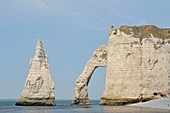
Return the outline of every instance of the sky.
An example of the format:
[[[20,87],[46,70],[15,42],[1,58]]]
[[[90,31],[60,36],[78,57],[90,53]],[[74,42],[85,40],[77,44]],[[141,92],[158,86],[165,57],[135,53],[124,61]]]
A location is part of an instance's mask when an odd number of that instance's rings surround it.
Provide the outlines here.
[[[38,39],[41,39],[49,59],[50,68],[53,79],[55,83],[55,95],[56,99],[73,99],[75,98],[74,94],[75,82],[77,78],[81,73],[85,65],[92,55],[95,50],[103,44],[107,44],[108,40],[108,34],[110,26],[114,25],[117,28],[123,25],[136,26],[150,24],[160,27],[170,27],[170,13],[169,15],[170,7],[169,8],[170,0],[94,0],[0,0],[0,72],[0,99],[18,99],[21,95],[29,69],[29,60],[33,58],[36,44]],[[90,81],[88,90],[90,99],[99,99],[101,98],[105,87],[106,71],[105,67],[101,67],[96,69]]]

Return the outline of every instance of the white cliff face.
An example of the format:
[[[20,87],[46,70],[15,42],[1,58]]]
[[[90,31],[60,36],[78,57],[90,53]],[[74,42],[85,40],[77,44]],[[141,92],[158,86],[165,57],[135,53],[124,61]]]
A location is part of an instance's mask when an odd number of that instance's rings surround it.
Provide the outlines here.
[[[120,105],[142,101],[145,101],[162,97],[168,97],[168,77],[170,74],[170,31],[163,29],[158,28],[155,26],[140,26],[138,27],[127,27],[123,30],[121,28],[116,30],[113,26],[110,31],[108,45],[107,44],[106,77],[106,83],[105,90],[101,99],[100,104],[105,105]],[[82,93],[76,93],[76,97],[80,97]],[[78,87],[76,87],[76,91],[80,91]],[[76,84],[81,80],[77,79]],[[85,69],[88,68],[87,64]],[[85,83],[86,85],[86,80]]]
[[[106,66],[107,56],[107,46],[105,45],[103,45],[97,49],[93,54],[93,55],[89,61],[87,63],[82,73],[78,78],[76,81],[75,90],[76,100],[73,101],[72,104],[79,104],[77,103],[87,104],[89,103],[88,96],[88,84],[94,71],[97,67],[101,67]]]
[[[54,83],[51,77],[51,75],[48,62],[48,58],[43,47],[42,43],[43,42],[39,40],[37,43],[37,46],[36,46],[34,58],[30,60],[30,66],[29,73],[27,77],[23,91],[21,97],[17,103],[15,104],[18,105],[55,105],[54,87]]]
[[[107,59],[106,80],[106,87],[102,98],[101,99],[101,104],[119,105],[123,104],[149,100],[162,97],[168,97],[168,77],[170,74],[170,49],[169,38],[159,37],[154,37],[151,33],[149,37],[141,37],[143,38],[134,37],[133,32],[128,35],[118,29],[114,29],[109,38]]]

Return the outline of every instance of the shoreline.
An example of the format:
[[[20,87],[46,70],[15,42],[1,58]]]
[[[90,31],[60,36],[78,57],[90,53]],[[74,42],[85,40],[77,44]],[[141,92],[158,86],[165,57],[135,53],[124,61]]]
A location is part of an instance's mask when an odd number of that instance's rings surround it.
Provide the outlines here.
[[[170,110],[170,98],[159,98],[161,99],[157,99],[145,102],[138,103],[126,105],[129,106],[141,107],[148,108],[152,108],[165,109]]]

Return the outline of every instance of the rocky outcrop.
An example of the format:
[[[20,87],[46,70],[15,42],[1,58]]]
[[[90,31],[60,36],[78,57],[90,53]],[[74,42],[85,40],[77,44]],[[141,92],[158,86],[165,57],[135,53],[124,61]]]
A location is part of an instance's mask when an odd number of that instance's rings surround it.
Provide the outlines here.
[[[49,67],[48,58],[43,47],[42,41],[40,39],[37,43],[37,46],[36,46],[34,58],[30,60],[30,67],[28,76],[26,80],[24,88],[22,94],[20,98],[16,103],[16,105],[29,106],[54,106],[55,104],[54,87],[54,83],[51,77],[51,75]]]
[[[94,53],[90,60],[87,63],[85,67],[83,72],[82,73],[78,78],[76,81],[75,92],[75,96],[76,96],[75,100],[72,101],[72,104],[89,104],[88,94],[87,87],[88,89],[88,84],[92,75],[94,71],[97,67],[101,67],[106,66],[107,54],[107,46],[105,45],[103,45],[97,49]]]
[[[100,102],[101,105],[122,105],[131,103],[135,103],[141,101],[146,101],[163,97],[168,97],[168,77],[170,74],[170,29],[164,29],[151,25],[147,25],[145,26],[123,26],[118,29],[111,27],[109,35],[109,39],[107,47],[106,67],[106,83],[105,90],[101,99]],[[81,100],[83,100],[81,88],[77,87],[78,84],[82,75],[76,80],[76,86],[75,90],[80,93],[76,93],[76,97],[82,97]],[[85,92],[84,90],[83,94],[87,94],[87,86]],[[87,84],[87,81],[84,81],[83,84]],[[84,97],[87,99],[88,94]]]

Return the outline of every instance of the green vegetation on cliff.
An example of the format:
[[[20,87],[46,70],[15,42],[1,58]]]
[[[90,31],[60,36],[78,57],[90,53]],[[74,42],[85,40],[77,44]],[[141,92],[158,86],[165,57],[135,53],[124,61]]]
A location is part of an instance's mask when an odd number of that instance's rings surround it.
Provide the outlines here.
[[[130,34],[134,33],[133,34],[135,35],[133,36],[141,39],[146,38],[147,38],[151,36],[151,33],[154,37],[161,38],[170,38],[170,28],[159,28],[153,25],[146,25],[142,26],[122,26],[120,27],[120,31],[122,31],[129,35]]]

